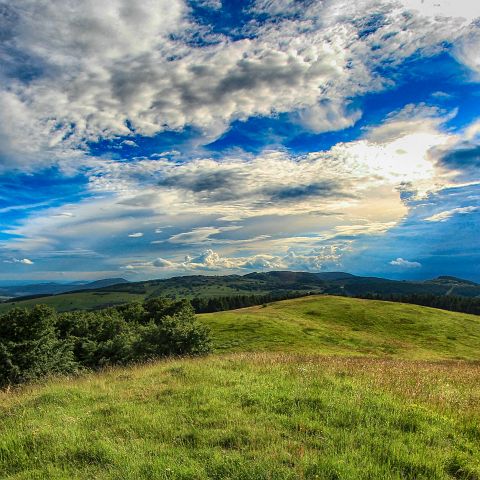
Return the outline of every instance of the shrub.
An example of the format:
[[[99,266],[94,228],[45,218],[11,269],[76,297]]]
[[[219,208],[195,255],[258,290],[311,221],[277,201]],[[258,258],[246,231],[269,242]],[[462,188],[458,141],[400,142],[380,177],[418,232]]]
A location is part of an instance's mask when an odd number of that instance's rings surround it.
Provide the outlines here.
[[[207,353],[210,349],[210,342],[207,328],[196,321],[193,308],[188,301],[175,302],[170,300],[159,298],[149,300],[144,304],[134,304],[92,312],[81,311],[58,314],[51,308],[44,306],[37,306],[31,311],[15,309],[0,317],[0,386],[32,380],[48,374],[69,373],[85,368],[95,369],[106,365],[123,364],[170,355],[195,355]]]

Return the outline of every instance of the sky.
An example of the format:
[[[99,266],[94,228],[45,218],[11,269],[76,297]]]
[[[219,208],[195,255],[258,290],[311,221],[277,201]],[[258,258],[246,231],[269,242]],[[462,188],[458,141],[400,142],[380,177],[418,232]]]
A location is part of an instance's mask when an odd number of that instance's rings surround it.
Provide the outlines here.
[[[0,282],[89,280],[121,276],[131,281],[191,274],[238,274],[267,270],[340,271],[399,279],[424,279],[449,274],[480,282],[480,2],[469,0],[231,0],[21,0],[0,2]]]

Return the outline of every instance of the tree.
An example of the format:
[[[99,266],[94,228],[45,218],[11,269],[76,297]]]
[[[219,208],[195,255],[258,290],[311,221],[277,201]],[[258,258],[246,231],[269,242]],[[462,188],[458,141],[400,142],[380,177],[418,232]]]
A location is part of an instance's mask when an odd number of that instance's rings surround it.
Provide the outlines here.
[[[74,357],[72,346],[71,342],[59,340],[55,329],[56,315],[54,310],[46,306],[36,306],[30,311],[18,309],[14,309],[0,318],[0,363],[2,367],[0,374],[0,384],[3,385],[33,380],[48,374],[63,374],[77,371],[79,366]]]

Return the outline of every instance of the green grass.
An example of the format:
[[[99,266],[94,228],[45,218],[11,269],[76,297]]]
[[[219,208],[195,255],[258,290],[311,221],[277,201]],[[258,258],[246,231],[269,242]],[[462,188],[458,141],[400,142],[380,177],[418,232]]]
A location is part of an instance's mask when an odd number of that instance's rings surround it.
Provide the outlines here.
[[[100,308],[109,306],[138,301],[142,302],[145,296],[141,294],[136,294],[124,292],[76,292],[74,293],[57,295],[14,302],[0,304],[0,314],[5,313],[15,307],[26,308],[31,308],[40,303],[50,306],[61,312],[65,311]]]
[[[413,359],[480,359],[480,317],[408,304],[330,296],[312,296],[273,303],[265,307],[260,306],[231,311],[199,315],[199,319],[210,327],[216,352],[271,351],[354,355],[385,355]]]
[[[292,479],[357,480],[480,480],[480,317],[403,304],[337,297],[320,296],[284,301],[265,306],[198,316],[211,328],[216,354],[198,359],[173,359],[145,365],[110,370],[69,379],[61,378],[0,392],[0,480],[80,479],[85,480],[190,479],[273,480]]]
[[[44,386],[28,386],[18,392],[0,393],[0,479],[96,479],[100,480],[157,479],[340,479],[344,480],[387,479],[459,479],[472,480],[480,478],[480,364],[464,362],[429,362],[382,359],[310,356],[271,354],[241,354],[169,361],[127,369],[116,369],[78,379],[48,381]]]

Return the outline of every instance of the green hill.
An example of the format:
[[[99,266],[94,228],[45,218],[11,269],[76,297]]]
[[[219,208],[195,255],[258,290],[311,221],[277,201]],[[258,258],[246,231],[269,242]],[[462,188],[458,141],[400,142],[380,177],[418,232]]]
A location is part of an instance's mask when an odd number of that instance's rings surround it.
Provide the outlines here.
[[[79,479],[113,480],[172,479],[292,480],[297,479],[478,480],[480,476],[480,317],[405,304],[327,296],[313,296],[233,311],[199,315],[199,320],[210,327],[216,354],[201,358],[167,360],[128,368],[113,368],[71,379],[53,379],[0,393],[0,478],[8,480]]]
[[[216,350],[221,352],[236,351],[271,351],[355,355],[389,355],[412,359],[428,358],[433,359],[459,358],[480,360],[480,317],[408,304],[330,296],[312,296],[297,299],[276,302],[269,305],[252,307],[239,310],[199,315],[200,320],[210,326]]]

